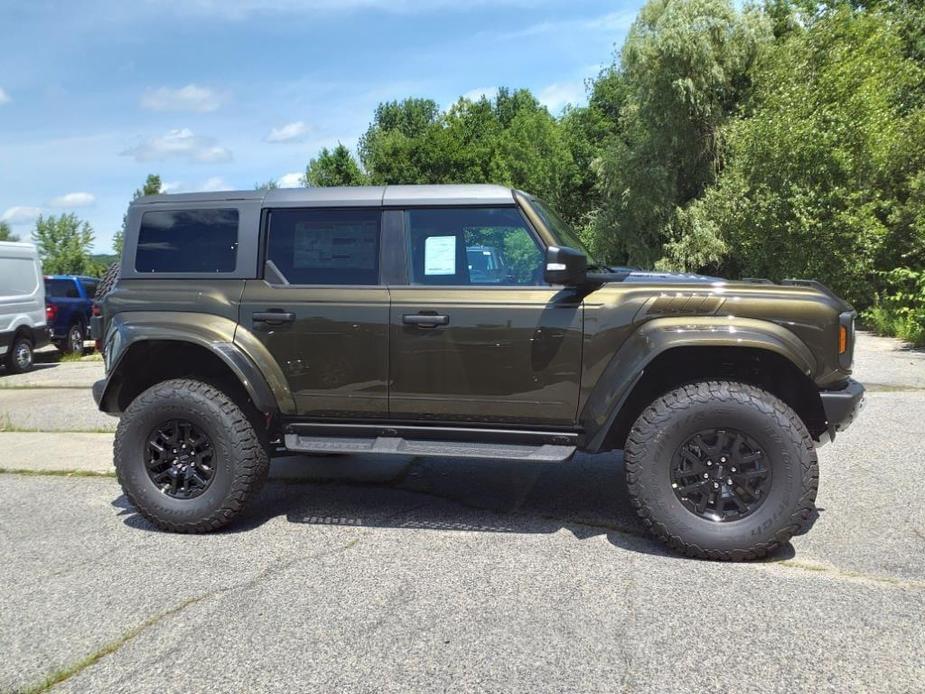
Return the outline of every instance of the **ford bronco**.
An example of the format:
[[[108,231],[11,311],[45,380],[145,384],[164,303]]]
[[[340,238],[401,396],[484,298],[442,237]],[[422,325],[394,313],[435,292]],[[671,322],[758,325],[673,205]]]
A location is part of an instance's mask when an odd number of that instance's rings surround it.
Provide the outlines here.
[[[728,281],[702,276],[647,273],[601,265],[590,256],[568,225],[545,203],[524,192],[492,185],[326,188],[147,196],[129,206],[122,264],[106,280],[92,332],[103,344],[107,376],[93,387],[99,409],[120,417],[113,450],[118,479],[136,510],[162,530],[203,533],[229,524],[261,487],[273,453],[347,453],[517,460],[529,464],[567,462],[577,452],[622,451],[630,499],[647,529],[675,550],[691,556],[735,560],[764,556],[812,522],[818,479],[816,448],[851,423],[863,399],[863,387],[851,378],[855,311],[817,281]]]

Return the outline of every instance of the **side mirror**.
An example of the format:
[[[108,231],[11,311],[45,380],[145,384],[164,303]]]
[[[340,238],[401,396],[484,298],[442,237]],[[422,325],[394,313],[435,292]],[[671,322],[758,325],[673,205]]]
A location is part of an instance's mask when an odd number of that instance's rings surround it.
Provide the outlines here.
[[[544,275],[544,281],[550,284],[567,285],[583,285],[587,279],[587,257],[579,251],[568,247],[562,247],[550,246],[546,252],[546,257]]]

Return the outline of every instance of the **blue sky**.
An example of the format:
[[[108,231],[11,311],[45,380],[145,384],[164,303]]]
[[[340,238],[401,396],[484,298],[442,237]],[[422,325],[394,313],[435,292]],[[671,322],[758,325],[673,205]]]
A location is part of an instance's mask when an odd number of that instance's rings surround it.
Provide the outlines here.
[[[556,114],[568,103],[585,102],[584,80],[612,60],[642,2],[585,0],[91,0],[0,0],[3,49],[0,53],[0,215],[25,240],[37,214],[76,213],[95,227],[97,252],[108,252],[131,195],[149,173],[159,173],[169,192],[246,188],[271,178],[293,185],[313,154],[340,141],[353,148],[379,102],[411,96],[430,97],[445,107],[462,95],[492,94],[497,86],[528,87]]]

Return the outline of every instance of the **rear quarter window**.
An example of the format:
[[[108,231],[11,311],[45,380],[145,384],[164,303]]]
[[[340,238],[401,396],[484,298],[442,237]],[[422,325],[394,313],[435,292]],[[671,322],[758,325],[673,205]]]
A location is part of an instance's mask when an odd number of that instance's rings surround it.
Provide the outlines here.
[[[237,209],[204,209],[200,210],[162,210],[145,212],[142,216],[135,258],[135,271],[145,273],[226,273],[235,271],[237,263],[239,217]]]
[[[52,279],[48,278],[44,280],[45,290],[46,297],[57,298],[79,298],[80,294],[75,284],[74,280],[66,279]]]

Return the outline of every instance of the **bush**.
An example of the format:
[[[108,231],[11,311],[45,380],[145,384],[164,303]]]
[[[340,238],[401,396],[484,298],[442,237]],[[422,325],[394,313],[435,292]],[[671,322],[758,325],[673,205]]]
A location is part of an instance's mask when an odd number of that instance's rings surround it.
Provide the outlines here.
[[[920,346],[925,346],[925,270],[915,270],[908,268],[898,268],[881,274],[887,289],[877,295],[875,302],[869,309],[862,314],[862,318],[877,332],[898,337]]]

